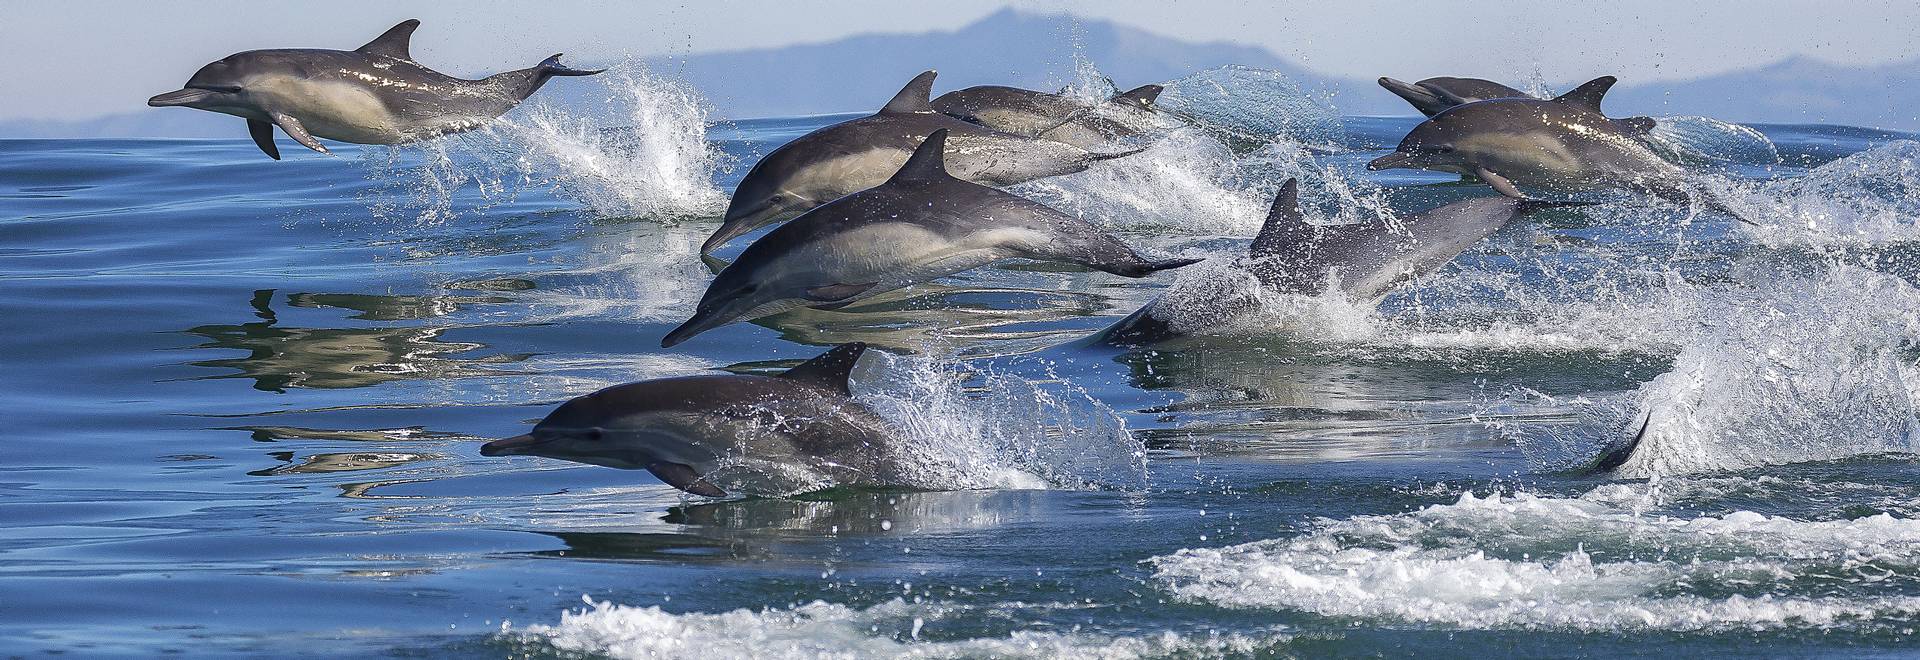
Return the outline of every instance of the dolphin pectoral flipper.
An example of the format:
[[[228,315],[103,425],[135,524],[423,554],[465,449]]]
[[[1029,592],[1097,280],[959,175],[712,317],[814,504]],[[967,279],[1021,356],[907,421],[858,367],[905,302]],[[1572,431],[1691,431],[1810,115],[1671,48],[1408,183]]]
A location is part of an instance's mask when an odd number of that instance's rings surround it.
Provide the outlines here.
[[[1501,194],[1508,197],[1518,199],[1525,199],[1525,195],[1508,179],[1483,167],[1476,167],[1474,173],[1479,178]]]
[[[783,373],[777,377],[823,386],[851,397],[849,382],[851,372],[859,358],[869,348],[863,342],[850,342],[839,346]]]
[[[248,119],[247,121],[250,135],[258,147],[267,155],[276,160],[280,160],[281,156],[274,141],[273,124],[262,120]]]
[[[815,305],[816,309],[835,309],[845,306],[847,300],[876,286],[878,282],[871,282],[862,284],[851,284],[841,283],[814,287],[806,290],[806,297],[811,300],[827,303],[841,303],[837,305]]]
[[[678,489],[694,494],[709,497],[724,497],[726,492],[704,479],[690,466],[684,464],[660,461],[647,464],[646,469],[663,482]]]
[[[402,60],[413,61],[410,51],[410,38],[421,23],[416,19],[409,19],[401,22],[366,44],[355,50],[360,53],[390,57]]]
[[[312,150],[322,153],[330,154],[329,150],[308,132],[304,126],[297,118],[282,112],[275,112],[270,115],[276,124],[293,139]]]

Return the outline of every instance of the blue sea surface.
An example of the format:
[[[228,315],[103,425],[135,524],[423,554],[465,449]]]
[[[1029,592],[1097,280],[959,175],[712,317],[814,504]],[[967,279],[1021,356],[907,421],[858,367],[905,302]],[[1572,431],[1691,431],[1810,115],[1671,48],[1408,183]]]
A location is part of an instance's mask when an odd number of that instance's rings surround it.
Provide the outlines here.
[[[1206,264],[1137,280],[1045,264],[1006,262],[836,312],[808,311],[720,328],[666,351],[658,339],[691,312],[713,267],[697,255],[733,187],[762,153],[844,115],[708,123],[688,101],[641,92],[615,117],[528,107],[500,128],[407,148],[337,146],[329,158],[283,143],[284,161],[265,159],[241,131],[227,140],[0,140],[0,604],[0,655],[775,657],[805,655],[965,657],[1778,655],[1848,657],[1911,655],[1920,614],[1919,334],[1920,146],[1903,134],[1819,125],[1739,127],[1700,118],[1665,118],[1664,150],[1702,175],[1722,177],[1763,226],[1746,228],[1723,214],[1616,196],[1524,220],[1378,304],[1324,298],[1270,299],[1259,321],[1158,347],[1122,351],[1076,342],[1157,296],[1223,285],[1282,178],[1301,176],[1311,213],[1326,221],[1369,221],[1491,191],[1431,173],[1363,171],[1416,120],[1329,115],[1287,126],[1247,125],[1195,102],[1185,113],[1218,125],[1179,129],[1145,153],[1014,190],[1083,216],[1152,254],[1210,256]],[[520,434],[561,401],[622,381],[720,370],[767,373],[855,339],[878,347],[855,376],[861,399],[952,455],[921,489],[861,489],[713,501],[684,495],[642,472],[477,453],[484,440]],[[1636,472],[1592,477],[1567,470],[1645,420],[1655,432]]]

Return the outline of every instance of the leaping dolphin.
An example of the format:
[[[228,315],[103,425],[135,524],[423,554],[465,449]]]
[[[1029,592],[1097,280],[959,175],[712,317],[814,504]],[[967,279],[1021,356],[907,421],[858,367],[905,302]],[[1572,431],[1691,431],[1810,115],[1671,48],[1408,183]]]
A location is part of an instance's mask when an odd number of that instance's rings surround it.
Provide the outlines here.
[[[1459,201],[1401,219],[1402,231],[1382,223],[1318,226],[1306,223],[1299,206],[1297,180],[1289,179],[1282,187],[1259,234],[1250,245],[1246,267],[1263,288],[1280,293],[1318,295],[1333,286],[1357,301],[1378,298],[1400,283],[1438,270],[1459,254],[1520,216],[1535,209],[1571,204],[1564,202],[1539,202],[1500,197],[1483,197]],[[1116,345],[1145,345],[1231,322],[1259,305],[1253,291],[1241,291],[1230,297],[1211,299],[1173,311],[1163,296],[1094,336],[1091,342]]]
[[[502,73],[479,80],[465,80],[436,72],[413,61],[409,38],[421,22],[409,18],[356,50],[278,49],[240,52],[206,65],[193,75],[182,89],[152,97],[147,103],[154,107],[182,106],[245,117],[252,138],[262,151],[277,161],[280,157],[271,129],[276,126],[299,143],[322,154],[330,152],[317,138],[364,144],[399,144],[477,128],[513,108],[555,76],[587,76],[602,71],[573,69],[561,65],[557,54],[530,68]]]
[[[1388,77],[1382,77],[1377,80],[1382,87],[1406,100],[1424,115],[1430,117],[1455,106],[1483,100],[1506,98],[1535,98],[1530,94],[1494,81],[1474,78],[1444,77],[1428,78],[1411,84]],[[1658,125],[1652,117],[1639,116],[1612,120],[1631,132],[1642,134],[1652,131]]]
[[[617,385],[567,401],[539,422],[528,434],[485,443],[482,456],[532,455],[622,469],[645,469],[670,486],[697,495],[721,498],[730,488],[747,487],[768,479],[817,483],[887,485],[901,478],[894,454],[900,438],[890,424],[852,399],[847,379],[866,345],[849,342],[779,375],[702,375],[660,379]]]
[[[1654,153],[1635,133],[1601,114],[1601,98],[1617,79],[1605,75],[1551,100],[1504,98],[1472,102],[1446,109],[1417,126],[1400,142],[1394,152],[1370,161],[1368,170],[1404,168],[1471,174],[1508,197],[1525,198],[1518,186],[1529,186],[1562,193],[1606,187],[1629,189],[1679,203],[1690,203],[1697,195],[1707,206],[1728,212],[1743,222],[1753,224],[1704,190],[1688,184],[1684,170]]]
[[[1113,96],[1102,103],[1093,104],[1075,97],[1004,86],[984,85],[947,92],[931,101],[935,111],[1006,133],[1060,141],[1090,150],[1109,146],[1117,140],[1141,135],[1141,127],[1152,123],[1153,103],[1164,89],[1161,85],[1148,84]]]
[[[946,128],[951,134],[948,155],[952,174],[968,181],[993,186],[1006,186],[1046,177],[1083,171],[1095,162],[1137,153],[1133,151],[1097,154],[1065,143],[1004,133],[935,112],[929,101],[935,70],[918,74],[876,114],[819,129],[776,148],[755,164],[735,190],[721,225],[702,247],[704,254],[788,214],[803,212],[839,198],[886,182],[933,131]]]
[[[943,165],[948,129],[935,130],[892,177],[879,186],[841,198],[814,209],[758,239],[714,278],[691,318],[667,334],[660,344],[668,348],[707,330],[737,321],[759,318],[806,306],[832,310],[890,291],[1009,258],[1071,263],[1132,278],[1197,262],[1196,258],[1150,261],[1086,221],[997,189],[954,178]]]

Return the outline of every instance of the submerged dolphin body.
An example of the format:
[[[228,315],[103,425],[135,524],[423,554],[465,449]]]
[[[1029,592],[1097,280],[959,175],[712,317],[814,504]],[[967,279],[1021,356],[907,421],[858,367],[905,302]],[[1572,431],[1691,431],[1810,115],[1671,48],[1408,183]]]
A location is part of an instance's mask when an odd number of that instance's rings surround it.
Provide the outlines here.
[[[1010,258],[1071,263],[1128,277],[1141,277],[1157,271],[1191,264],[1199,260],[1150,261],[1085,221],[1003,191],[954,178],[943,167],[947,129],[936,130],[886,183],[823,205],[761,237],[715,277],[690,319],[663,337],[662,347],[670,347],[702,332],[737,321],[755,319],[806,306],[833,310],[889,291]]]
[[[560,66],[557,54],[535,66],[473,81],[451,77],[415,63],[410,52],[410,38],[420,21],[411,19],[400,23],[357,50],[289,49],[257,50],[237,53],[202,67],[182,89],[154,96],[147,103],[154,107],[182,106],[234,115],[247,119],[250,134],[262,151],[277,160],[280,156],[271,131],[275,125],[300,144],[325,154],[329,151],[317,138],[364,144],[398,144],[474,129],[512,109],[555,76],[582,76],[601,73]]]
[[[1145,85],[1113,96],[1102,103],[1092,104],[1079,98],[1012,87],[987,85],[946,92],[931,102],[935,111],[1006,133],[1065,142],[1086,149],[1105,148],[1116,140],[1138,136],[1142,131],[1137,127],[1152,123],[1153,104],[1164,88],[1159,85]]]
[[[840,484],[887,484],[898,480],[900,471],[892,453],[900,437],[886,421],[852,400],[847,378],[866,345],[844,344],[777,376],[743,375],[705,375],[658,379],[614,386],[567,401],[539,422],[529,434],[485,443],[480,452],[485,456],[531,455],[623,469],[645,469],[675,489],[714,498],[727,495],[726,485],[770,477],[779,478],[795,469]]]
[[[1413,83],[1408,83],[1388,77],[1380,77],[1377,81],[1382,87],[1406,100],[1424,115],[1430,117],[1458,105],[1485,100],[1507,98],[1537,98],[1527,93],[1494,81],[1474,78],[1444,77],[1429,78]],[[1630,133],[1645,134],[1656,128],[1657,122],[1651,117],[1638,116],[1612,120]]]
[[[1475,176],[1506,196],[1524,199],[1519,185],[1559,192],[1569,192],[1601,188],[1624,188],[1684,204],[1700,195],[1710,207],[1732,212],[1711,194],[1688,185],[1684,170],[1660,157],[1640,139],[1641,135],[1602,115],[1601,100],[1616,80],[1606,75],[1554,99],[1504,98],[1472,102],[1448,108],[1413,128],[1392,153],[1369,162],[1369,170],[1404,168],[1461,173]]]
[[[936,72],[927,70],[908,83],[878,113],[818,129],[783,145],[759,160],[736,188],[720,228],[703,244],[702,253],[711,252],[737,237],[774,222],[788,214],[803,212],[847,195],[885,183],[932,132],[943,129],[950,131],[947,156],[952,175],[971,182],[994,186],[1006,186],[1042,178],[1083,171],[1097,161],[1129,155],[1136,151],[1098,154],[1065,143],[996,131],[934,111],[929,99]]]
[[[1438,270],[1456,256],[1530,210],[1565,203],[1524,201],[1503,197],[1482,197],[1455,202],[1402,219],[1404,231],[1395,230],[1382,223],[1320,226],[1306,223],[1298,203],[1298,183],[1291,179],[1283,185],[1259,234],[1250,245],[1247,269],[1265,289],[1281,293],[1316,295],[1332,287],[1357,300],[1377,298],[1404,281]],[[1228,323],[1259,305],[1252,291],[1230,297],[1206,300],[1204,306],[1181,310],[1178,327],[1164,297],[1154,301],[1094,336],[1091,342],[1114,345],[1144,345],[1187,334],[1180,328],[1208,328]]]

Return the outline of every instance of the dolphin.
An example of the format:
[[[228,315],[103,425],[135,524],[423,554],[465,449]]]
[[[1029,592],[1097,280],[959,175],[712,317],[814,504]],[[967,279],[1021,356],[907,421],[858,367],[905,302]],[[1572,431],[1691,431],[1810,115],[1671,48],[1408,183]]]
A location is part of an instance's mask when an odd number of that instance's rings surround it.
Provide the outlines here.
[[[240,52],[206,65],[196,72],[182,89],[152,97],[147,103],[154,107],[182,106],[245,117],[251,137],[262,151],[277,161],[280,157],[271,129],[276,125],[291,138],[316,152],[331,153],[317,138],[364,144],[399,144],[474,129],[512,109],[555,76],[586,76],[602,72],[561,66],[558,53],[531,68],[506,72],[478,80],[465,80],[436,72],[415,62],[410,53],[410,37],[421,22],[409,18],[356,50],[278,49]]]
[[[779,375],[701,375],[649,380],[610,387],[567,401],[537,423],[530,433],[486,443],[481,449],[482,456],[532,455],[622,469],[643,469],[681,491],[708,497],[725,497],[728,487],[751,487],[757,480],[789,478],[797,471],[813,478],[801,483],[884,484],[899,482],[901,475],[893,450],[901,437],[889,423],[852,399],[848,382],[850,373],[867,346],[848,342]]]
[[[1164,88],[1159,85],[1149,84],[1112,96],[1103,103],[1091,104],[1076,97],[1003,86],[984,85],[948,92],[931,101],[935,111],[1005,133],[1060,141],[1087,149],[1103,148],[1116,140],[1133,137],[1142,133],[1138,126],[1150,125],[1153,104]]]
[[[1617,79],[1605,75],[1551,100],[1508,98],[1472,102],[1446,109],[1415,127],[1390,154],[1372,160],[1368,170],[1404,168],[1471,174],[1508,197],[1525,198],[1518,186],[1530,186],[1563,193],[1604,187],[1623,188],[1679,203],[1690,203],[1697,194],[1709,207],[1727,212],[1743,222],[1754,224],[1706,191],[1687,184],[1685,171],[1657,155],[1635,134],[1601,114],[1601,98]]]
[[[1006,186],[1046,177],[1081,172],[1096,162],[1139,152],[1093,153],[1068,144],[996,131],[933,111],[929,99],[936,72],[929,70],[917,75],[876,114],[821,128],[783,145],[759,160],[737,186],[720,226],[701,248],[707,254],[728,242],[791,213],[800,213],[852,193],[880,185],[895,173],[927,136],[937,129],[949,129],[951,172],[962,179],[991,186]]]
[[[1195,263],[1197,259],[1151,261],[1084,220],[997,189],[955,178],[943,166],[948,129],[937,129],[924,141],[898,171],[881,185],[821,205],[758,239],[714,278],[691,318],[664,336],[660,345],[668,348],[702,332],[737,321],[755,319],[802,307],[836,309],[887,292],[1010,258],[1071,263],[1131,278]]]
[[[1477,78],[1437,77],[1425,79],[1411,84],[1388,77],[1382,77],[1377,80],[1382,87],[1406,100],[1427,117],[1431,117],[1451,107],[1483,100],[1507,98],[1536,98],[1529,94],[1497,82]],[[1657,122],[1653,118],[1640,116],[1612,120],[1630,132],[1644,135],[1656,128]]]
[[[1320,226],[1307,224],[1298,204],[1298,181],[1289,178],[1282,187],[1259,234],[1251,243],[1245,268],[1265,289],[1280,293],[1317,295],[1333,287],[1356,301],[1379,298],[1401,283],[1437,271],[1453,258],[1517,218],[1533,210],[1577,203],[1522,200],[1504,197],[1481,197],[1454,202],[1402,219],[1398,231],[1384,223]],[[1222,326],[1259,305],[1254,291],[1244,291],[1230,297],[1213,299],[1175,312],[1163,296],[1092,337],[1090,344],[1145,345],[1186,334],[1180,329]]]

